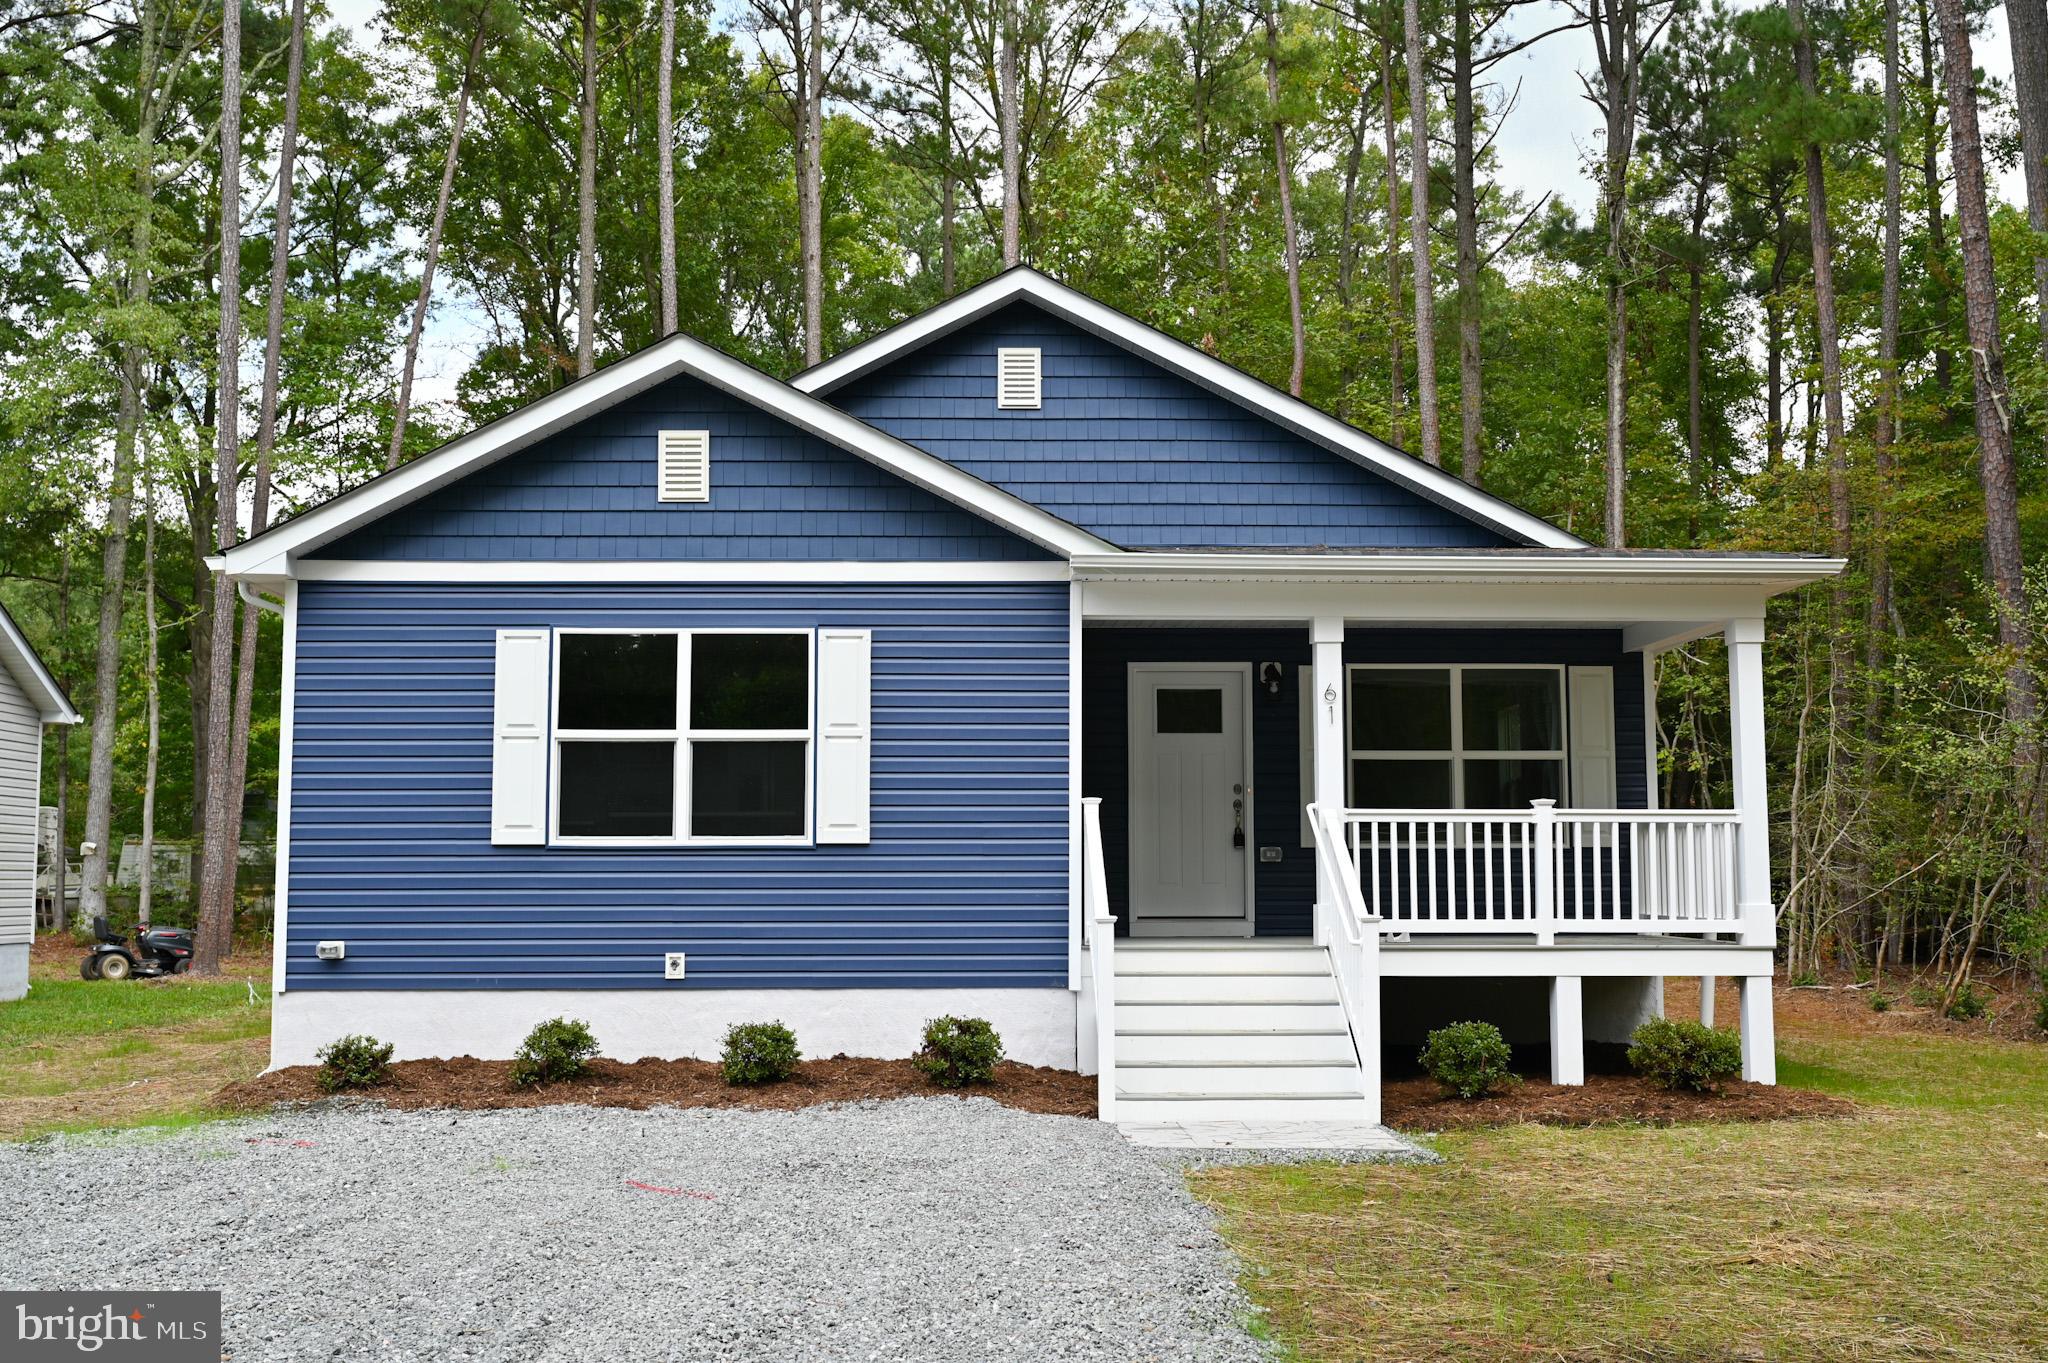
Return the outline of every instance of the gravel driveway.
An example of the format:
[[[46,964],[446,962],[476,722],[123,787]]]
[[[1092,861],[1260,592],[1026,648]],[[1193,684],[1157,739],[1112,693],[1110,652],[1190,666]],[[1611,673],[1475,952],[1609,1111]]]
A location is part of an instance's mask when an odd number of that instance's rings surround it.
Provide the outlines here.
[[[12,1288],[223,1288],[225,1345],[236,1362],[315,1359],[692,1360],[1197,1360],[1224,1363],[1268,1357],[1246,1331],[1235,1266],[1170,1160],[1135,1148],[1098,1122],[1021,1113],[981,1100],[927,1099],[782,1113],[601,1110],[572,1107],[467,1113],[324,1110],[196,1127],[0,1146],[0,1285]]]

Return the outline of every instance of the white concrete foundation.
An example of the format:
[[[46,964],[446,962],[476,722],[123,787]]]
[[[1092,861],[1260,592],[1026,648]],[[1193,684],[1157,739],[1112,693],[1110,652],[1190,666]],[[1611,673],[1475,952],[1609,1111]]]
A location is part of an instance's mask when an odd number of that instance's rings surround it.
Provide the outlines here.
[[[1644,1022],[1664,1015],[1663,978],[1659,976],[1642,977],[1588,978],[1583,979],[1584,1035],[1589,1042],[1624,1044],[1632,1041],[1634,1031]]]
[[[30,948],[28,943],[0,944],[0,1002],[19,999],[25,996],[28,990],[28,972]]]
[[[607,1057],[625,1060],[643,1058],[717,1058],[726,1029],[735,1022],[780,1021],[793,1030],[805,1057],[858,1056],[902,1059],[917,1050],[925,1021],[944,1014],[986,1018],[1001,1035],[1007,1059],[1071,1070],[1076,1062],[1076,995],[1063,988],[1032,989],[526,990],[386,991],[295,989],[274,998],[271,1067],[312,1064],[317,1050],[343,1034],[365,1033],[394,1045],[396,1059],[456,1057],[508,1059],[535,1024],[561,1015],[589,1023]]]

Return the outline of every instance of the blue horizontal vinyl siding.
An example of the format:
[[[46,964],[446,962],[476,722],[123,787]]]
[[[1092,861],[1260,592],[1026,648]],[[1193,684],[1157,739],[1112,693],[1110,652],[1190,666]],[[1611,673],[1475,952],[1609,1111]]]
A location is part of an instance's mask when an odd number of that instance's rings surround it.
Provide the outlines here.
[[[390,513],[319,551],[316,558],[444,561],[599,560],[1027,560],[1052,558],[1048,551],[708,384],[688,377],[673,379]],[[663,503],[656,496],[656,434],[666,428],[710,431],[710,500],[700,503]]]
[[[856,416],[1119,545],[1130,547],[1421,549],[1493,547],[1511,543],[1504,536],[1100,338],[1026,303],[1016,303],[902,356],[830,393],[829,400]],[[994,403],[996,350],[1004,346],[1038,347],[1042,358],[1042,408],[999,411]]]
[[[371,989],[1063,986],[1067,980],[1067,590],[1064,584],[864,586],[799,585],[522,587],[305,583],[300,588],[293,745],[287,977],[289,988]],[[534,625],[622,627],[855,627],[873,630],[872,842],[865,846],[742,848],[493,847],[489,839],[494,630]],[[663,981],[660,952],[688,952],[688,980]],[[345,962],[318,962],[313,948],[323,938],[348,942]]]

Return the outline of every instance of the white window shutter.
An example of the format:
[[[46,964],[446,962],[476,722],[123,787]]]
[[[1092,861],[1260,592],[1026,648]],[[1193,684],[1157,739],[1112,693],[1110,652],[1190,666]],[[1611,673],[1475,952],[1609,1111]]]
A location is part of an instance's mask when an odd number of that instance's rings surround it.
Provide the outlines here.
[[[498,630],[496,636],[491,805],[491,840],[494,845],[542,845],[546,840],[551,636],[546,628]]]
[[[1039,348],[1014,348],[1004,347],[997,350],[997,407],[1004,409],[1039,409],[1041,405],[1041,352]]]
[[[709,474],[710,432],[703,430],[664,430],[658,434],[658,499],[663,502],[703,502],[709,500]]]
[[[823,844],[866,844],[870,842],[871,686],[872,635],[869,630],[822,628],[818,640],[818,730],[816,842]]]
[[[1568,668],[1570,720],[1570,805],[1578,808],[1609,809],[1616,808],[1617,786],[1613,668],[1593,666]]]

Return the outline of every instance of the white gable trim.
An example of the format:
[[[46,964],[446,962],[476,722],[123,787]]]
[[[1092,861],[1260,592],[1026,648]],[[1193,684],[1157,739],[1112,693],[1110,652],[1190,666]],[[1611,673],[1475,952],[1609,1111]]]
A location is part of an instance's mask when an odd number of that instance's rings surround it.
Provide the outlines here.
[[[1540,548],[1584,548],[1587,542],[1501,499],[1485,493],[1209,355],[1027,267],[1014,267],[793,378],[792,387],[821,396],[907,351],[968,324],[1017,299],[1027,298],[1071,323],[1151,359],[1167,369],[1472,520]]]
[[[627,357],[390,472],[373,479],[228,550],[223,559],[230,575],[291,575],[293,558],[321,547],[387,513],[418,500],[474,472],[672,378],[693,376],[1058,554],[1114,552],[1116,547],[931,455],[870,426],[691,337],[676,335]]]
[[[74,709],[62,688],[48,671],[15,622],[4,609],[0,607],[0,666],[13,676],[34,705],[45,724],[78,724],[83,717]]]

